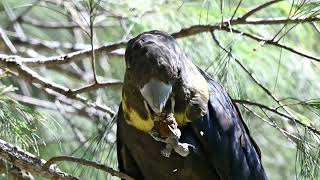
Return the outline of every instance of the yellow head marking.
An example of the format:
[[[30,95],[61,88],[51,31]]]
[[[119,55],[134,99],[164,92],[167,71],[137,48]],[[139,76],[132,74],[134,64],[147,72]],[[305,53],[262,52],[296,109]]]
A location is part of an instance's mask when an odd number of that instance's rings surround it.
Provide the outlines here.
[[[127,123],[132,126],[142,131],[146,132],[150,132],[154,125],[154,123],[149,114],[147,119],[143,119],[139,114],[139,113],[131,108],[128,108],[127,104],[126,103],[126,98],[124,94],[122,101],[122,106],[123,110],[128,116],[126,120]]]
[[[186,113],[175,113],[174,116],[179,126],[183,126],[187,124],[188,122],[192,122],[189,120],[188,120],[185,114]]]

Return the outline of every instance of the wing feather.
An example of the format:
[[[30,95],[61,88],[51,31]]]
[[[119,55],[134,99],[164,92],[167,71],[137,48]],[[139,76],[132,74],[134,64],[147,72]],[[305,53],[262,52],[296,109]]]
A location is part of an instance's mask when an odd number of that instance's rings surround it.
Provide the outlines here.
[[[212,165],[218,173],[221,179],[236,180],[262,180],[267,179],[261,162],[260,151],[256,143],[250,135],[249,131],[242,118],[236,106],[223,88],[209,77],[203,73],[205,76],[208,82],[210,97],[208,105],[208,113],[198,121],[193,122],[193,127]]]

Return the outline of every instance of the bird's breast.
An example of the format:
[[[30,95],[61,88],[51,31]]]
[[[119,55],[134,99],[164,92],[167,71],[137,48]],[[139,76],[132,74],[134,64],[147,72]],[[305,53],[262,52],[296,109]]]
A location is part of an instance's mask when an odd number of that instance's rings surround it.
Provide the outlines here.
[[[169,158],[167,158],[161,155],[161,150],[167,146],[163,143],[156,141],[149,135],[140,131],[133,127],[124,122],[126,121],[121,121],[117,123],[119,127],[124,129],[121,134],[119,134],[125,145],[130,152],[137,165],[143,174],[145,180],[184,180],[188,179],[197,180],[201,180],[208,179],[215,180],[217,176],[211,166],[207,158],[203,152],[201,146],[196,137],[190,125],[188,125],[182,128],[182,135],[181,140],[182,142],[191,144],[195,146],[195,150],[191,150],[193,152],[186,157],[183,157],[178,154],[173,152]]]
[[[148,115],[146,118],[142,117],[139,112],[127,105],[126,99],[127,98],[123,97],[122,104],[122,108],[124,112],[125,116],[126,123],[132,126],[141,131],[146,132],[146,133],[151,131],[153,129],[154,125],[154,121],[151,116],[152,115]],[[191,122],[186,116],[185,112],[176,112],[178,113],[174,113],[174,115],[175,119],[178,124],[179,127],[187,125],[188,122]]]

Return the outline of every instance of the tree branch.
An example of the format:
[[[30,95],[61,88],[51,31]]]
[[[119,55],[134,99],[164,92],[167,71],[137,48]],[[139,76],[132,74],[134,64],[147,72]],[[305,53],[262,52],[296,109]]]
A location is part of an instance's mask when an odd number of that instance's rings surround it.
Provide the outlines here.
[[[56,103],[31,97],[12,93],[11,93],[6,94],[11,98],[15,100],[33,107],[41,108],[51,110],[59,110],[59,106],[67,113],[74,114],[86,117],[90,120],[94,122],[98,121],[96,119],[100,118],[102,112],[97,111],[93,108],[88,109],[83,107],[84,106],[78,106],[81,105],[74,102],[73,103],[67,104],[63,102],[59,103],[59,105]]]
[[[48,66],[59,65],[68,63],[74,60],[84,59],[85,58],[90,56],[92,50],[90,49],[92,48],[88,49],[77,51],[61,56],[54,56],[46,58],[23,58],[19,57],[20,61],[24,63],[29,66],[39,66],[43,65]],[[116,43],[109,45],[105,45],[97,47],[96,46],[93,50],[97,52],[97,53],[102,52],[108,53],[121,48],[125,47],[126,43],[127,42],[118,42],[120,43]],[[10,57],[10,59],[15,59],[15,57]]]
[[[248,33],[237,30],[233,28],[223,28],[220,30],[223,30],[229,32],[237,33],[249,38],[255,40],[259,42],[263,42],[264,44],[271,45],[282,48],[288,51],[301,56],[315,61],[320,62],[320,58],[318,57],[312,56],[298,51],[292,48],[281,44],[276,41],[272,40],[268,40],[261,37],[256,36]]]
[[[129,180],[133,180],[135,179],[122,172],[117,171],[110,167],[106,166],[106,165],[83,159],[70,156],[56,156],[58,157],[54,157],[48,160],[44,166],[46,168],[48,168],[53,164],[60,161],[68,161],[87,166],[93,167],[96,169],[98,169],[106,172],[112,175],[113,176],[120,177],[118,178]]]
[[[278,126],[279,125],[275,123],[277,122],[274,122],[271,118],[267,116],[268,118],[268,120],[264,118],[257,113],[252,110],[248,107],[247,106],[246,104],[241,104],[242,106],[255,116],[257,117],[271,126],[275,128],[280,132],[292,143],[296,146],[297,146],[297,142],[295,141],[301,141],[302,139],[291,133],[290,133],[282,128]],[[261,108],[261,109],[265,114],[265,110]]]
[[[245,20],[240,18],[236,18],[232,20],[223,21],[222,23],[217,23],[213,25],[198,25],[192,26],[188,28],[184,28],[177,32],[172,33],[171,35],[176,38],[182,38],[195,35],[200,33],[213,31],[214,30],[218,30],[222,29],[225,30],[235,25],[261,24],[266,25],[279,24],[288,23],[286,24],[295,23],[315,22],[320,21],[320,17],[311,17],[288,19],[289,18],[267,19],[261,19]],[[20,61],[25,64],[29,66],[51,66],[64,64],[76,60],[83,59],[90,56],[92,50],[89,47],[88,49],[77,51],[67,54],[60,56],[55,56],[44,58],[25,58],[19,57]],[[103,52],[108,53],[126,46],[127,41],[123,41],[117,43],[95,47],[94,50],[96,53]],[[8,58],[12,59],[16,59],[18,57],[9,56]]]
[[[6,173],[8,179],[13,180],[33,180],[35,179],[33,175],[32,174],[13,165],[7,162],[0,158],[0,174]]]
[[[73,22],[44,22],[37,20],[33,19],[35,18],[24,17],[22,19],[21,17],[21,22],[25,24],[26,24],[40,28],[53,29],[64,29],[82,28],[77,23]],[[112,27],[116,26],[115,22],[114,24],[102,23],[98,23],[100,24],[95,24],[94,23],[93,28],[101,28]]]
[[[0,157],[17,167],[18,167],[31,173],[31,174],[47,178],[63,180],[78,180],[78,178],[68,174],[61,171],[57,168],[56,167],[44,168],[45,166],[46,161],[42,159],[40,159],[32,154],[14,146],[0,139]]]
[[[181,29],[180,31],[171,34],[171,35],[176,38],[182,38],[195,35],[200,33],[214,31],[214,30],[218,30],[221,28],[230,28],[230,26],[239,25],[267,25],[288,24],[295,24],[299,23],[316,22],[320,21],[320,17],[312,17],[296,18],[288,19],[287,17],[273,18],[254,18],[247,20],[241,19],[241,17],[231,20],[223,21],[222,23],[218,23],[211,25],[196,25]]]
[[[298,121],[301,123],[298,123],[302,125],[303,123],[298,120],[294,117],[294,116],[286,107],[282,106],[282,104],[278,98],[274,95],[272,94],[270,90],[266,88],[263,84],[259,82],[245,66],[232,54],[230,50],[228,50],[222,46],[218,40],[216,38],[213,31],[211,34],[213,39],[221,49],[225,51],[228,55],[229,56],[233,58],[236,62],[245,72],[250,77],[252,81],[256,84],[269,96],[278,104],[283,107],[281,108],[286,111],[291,117],[291,118],[295,123]]]
[[[90,102],[85,98],[81,96],[76,94],[70,89],[61,85],[51,82],[40,76],[40,75],[33,71],[29,68],[21,63],[16,59],[12,60],[12,58],[8,58],[8,56],[4,55],[0,55],[0,65],[9,69],[15,75],[29,82],[37,83],[46,89],[50,89],[69,98],[78,100],[79,101],[89,106],[96,108],[113,116],[116,113],[108,107],[100,105]]]
[[[300,125],[317,134],[318,135],[320,135],[320,131],[313,127],[308,125],[293,117],[287,115],[283,113],[278,111],[278,110],[267,106],[262,104],[246,100],[243,100],[233,99],[233,102],[240,104],[246,104],[252,106],[256,106],[274,113],[280,116],[293,121]]]
[[[3,30],[0,26],[0,32],[3,31],[3,33],[6,33],[8,37],[15,45],[22,46],[34,49],[46,51],[54,51],[64,49],[62,50],[73,51],[79,51],[90,48],[90,44],[76,43],[62,42],[51,40],[44,40],[36,38],[28,37],[22,37],[20,36],[16,33]],[[122,49],[117,49],[117,50],[110,52],[106,53],[110,56],[123,56],[124,54],[124,50]]]
[[[290,18],[286,17],[268,18],[252,18],[245,20],[245,23],[241,23],[238,25],[273,25],[290,24],[308,23],[311,22],[318,22],[320,21],[320,17],[316,17],[312,16],[314,17],[304,17]]]
[[[279,103],[279,101],[263,84],[259,82],[247,68],[231,53],[231,51],[222,46],[218,40],[216,38],[213,32],[211,32],[212,36],[212,37],[214,41],[222,50],[226,52],[228,56],[232,57],[232,58],[241,68],[251,79],[254,83],[258,85],[261,89],[275,101],[278,103]]]
[[[245,14],[240,18],[245,19],[246,19],[250,16],[267,7],[278,2],[282,1],[284,0],[274,0],[270,1],[260,5],[257,7],[251,10]]]
[[[76,94],[80,94],[86,92],[94,90],[101,88],[103,88],[113,86],[122,86],[123,83],[120,81],[115,81],[111,82],[103,82],[95,83],[88,85],[85,86],[75,90],[72,90],[72,93]]]
[[[33,7],[37,6],[37,4],[38,4],[43,0],[34,0],[36,1],[32,2],[32,5],[28,6],[24,11],[17,16],[14,17],[14,20],[13,18],[8,26],[9,27],[13,24],[17,22],[25,15],[32,10]],[[8,29],[7,27],[6,29]]]

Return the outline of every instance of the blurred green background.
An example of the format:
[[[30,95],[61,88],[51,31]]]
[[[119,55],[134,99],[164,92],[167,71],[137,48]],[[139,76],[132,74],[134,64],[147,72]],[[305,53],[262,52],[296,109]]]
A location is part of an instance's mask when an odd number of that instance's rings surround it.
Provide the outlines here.
[[[184,28],[197,25],[211,25],[241,16],[252,9],[266,2],[261,0],[223,1],[191,0],[176,1],[172,0],[121,0],[107,0],[95,1],[93,31],[90,32],[90,1],[60,0],[0,0],[0,28],[2,37],[0,41],[0,54],[15,55],[34,58],[55,56],[89,48],[92,37],[94,46],[109,44],[128,40],[142,32],[155,29],[171,33],[177,32]],[[245,37],[238,33],[216,30],[214,34],[216,38],[232,55],[227,53],[214,41],[209,31],[178,39],[178,43],[199,67],[213,75],[214,79],[224,86],[233,99],[250,101],[258,103],[297,119],[307,125],[320,129],[319,119],[320,111],[320,63],[287,50]],[[59,155],[72,155],[105,163],[117,169],[115,149],[115,130],[111,115],[90,108],[77,101],[49,94],[41,87],[16,77],[0,67],[0,138],[25,149],[45,159]],[[254,138],[262,150],[262,160],[270,180],[315,179],[320,179],[319,170],[319,135],[290,120],[258,106],[238,104],[245,120]],[[295,50],[315,57],[319,56],[320,24],[317,19],[313,22],[269,24],[253,24],[231,25],[235,29],[288,46]],[[72,89],[78,88],[94,82],[90,57],[66,64],[47,67],[43,66],[31,68],[48,80]],[[319,17],[320,1],[297,0],[289,1],[283,0],[259,11],[248,18],[253,20],[287,18],[300,18]],[[122,81],[124,73],[124,49],[119,49],[114,53],[96,52],[96,70],[99,81]],[[116,112],[121,99],[121,85],[111,85],[109,86],[81,94],[91,101],[107,106]],[[68,162],[58,163],[61,170],[85,179],[105,179],[110,176],[99,171]],[[261,86],[267,89],[278,101],[274,100]],[[6,179],[8,175],[4,171],[0,178]]]

